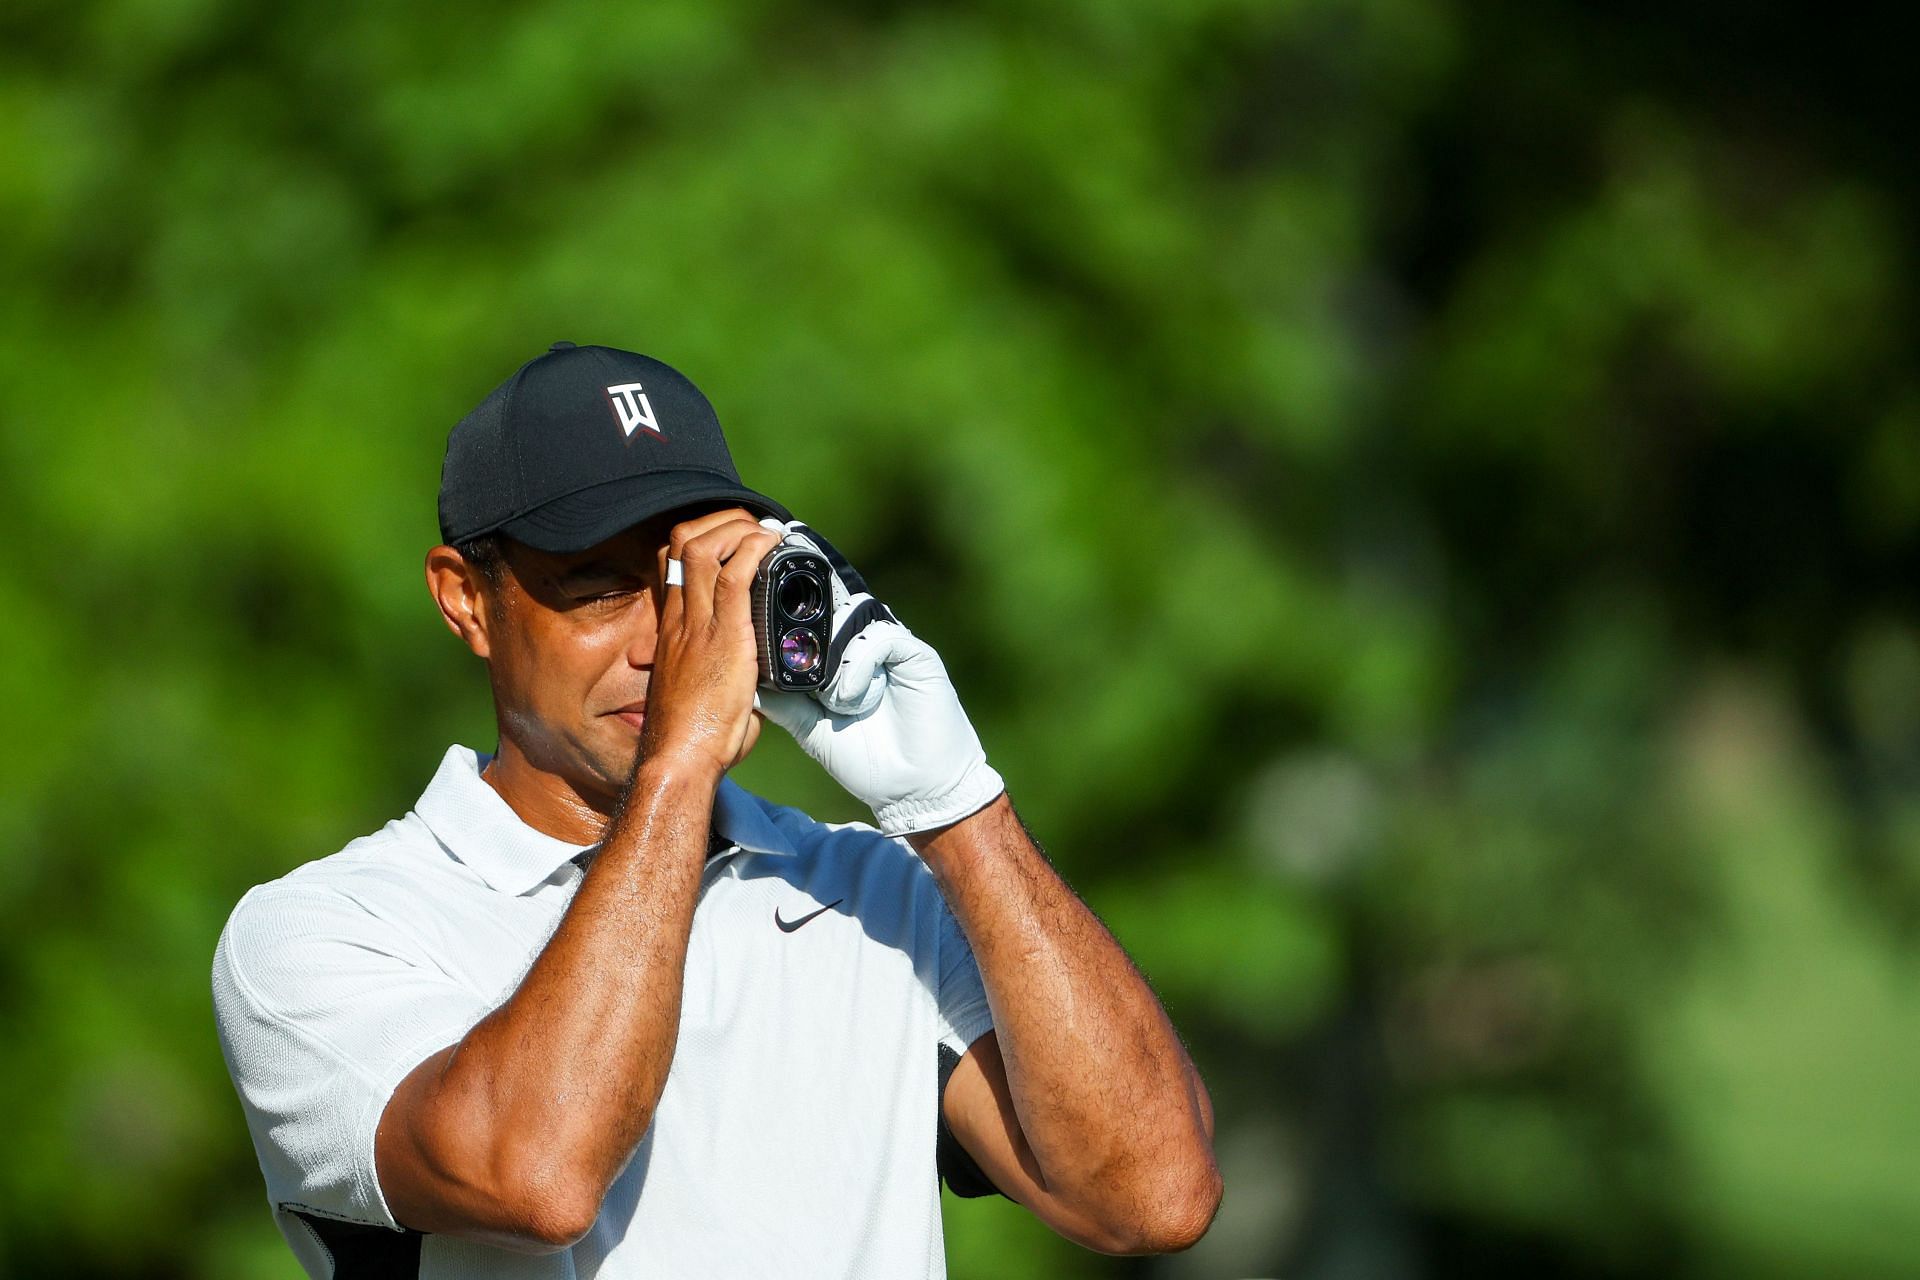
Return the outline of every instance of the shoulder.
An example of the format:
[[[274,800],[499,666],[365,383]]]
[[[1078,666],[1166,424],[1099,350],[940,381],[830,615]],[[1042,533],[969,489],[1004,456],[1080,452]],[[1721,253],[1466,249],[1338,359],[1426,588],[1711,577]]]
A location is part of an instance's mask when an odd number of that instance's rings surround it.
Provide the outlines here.
[[[377,910],[386,898],[419,893],[424,881],[457,869],[419,817],[411,812],[371,833],[354,839],[337,852],[306,863],[273,880],[254,887],[244,895],[229,918],[228,931],[300,902],[319,900],[358,905],[367,910]]]
[[[271,984],[279,977],[296,975],[316,950],[372,946],[387,950],[404,944],[409,918],[418,916],[421,903],[433,900],[428,890],[437,877],[458,876],[465,870],[444,855],[423,822],[411,813],[351,842],[336,853],[312,861],[244,893],[228,917],[215,948],[215,978],[224,976],[243,991]]]

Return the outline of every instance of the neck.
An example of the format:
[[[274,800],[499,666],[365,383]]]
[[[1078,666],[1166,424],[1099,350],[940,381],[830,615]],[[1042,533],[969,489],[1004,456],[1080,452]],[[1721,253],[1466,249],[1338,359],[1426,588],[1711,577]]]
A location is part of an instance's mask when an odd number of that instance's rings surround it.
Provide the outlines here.
[[[566,780],[533,764],[509,739],[502,737],[498,752],[481,775],[522,821],[539,832],[572,844],[593,845],[602,839],[615,807],[612,798],[583,793]]]

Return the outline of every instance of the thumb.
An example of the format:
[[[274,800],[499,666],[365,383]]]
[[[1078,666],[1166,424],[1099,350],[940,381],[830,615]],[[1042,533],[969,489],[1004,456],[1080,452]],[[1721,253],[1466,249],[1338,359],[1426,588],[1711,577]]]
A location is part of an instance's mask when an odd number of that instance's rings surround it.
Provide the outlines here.
[[[912,639],[904,626],[895,622],[876,621],[871,623],[847,644],[831,681],[819,696],[819,701],[830,710],[840,715],[860,717],[875,709],[883,698],[888,680],[888,670],[897,660],[903,642]]]
[[[758,709],[768,719],[779,725],[798,740],[804,737],[826,714],[819,704],[808,695],[795,692],[771,691],[763,689],[757,692]]]
[[[898,635],[892,638],[885,656],[886,678],[904,689],[917,689],[937,684],[951,684],[945,665],[932,645],[900,627]]]

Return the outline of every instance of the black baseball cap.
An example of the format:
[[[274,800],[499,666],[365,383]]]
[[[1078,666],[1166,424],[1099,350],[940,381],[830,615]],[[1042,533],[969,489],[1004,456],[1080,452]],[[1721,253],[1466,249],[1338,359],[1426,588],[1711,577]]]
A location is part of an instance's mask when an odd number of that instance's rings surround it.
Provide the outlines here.
[[[441,538],[450,545],[497,531],[543,551],[582,551],[636,524],[680,506],[716,500],[741,504],[759,515],[791,520],[787,509],[742,484],[710,402],[685,376],[659,360],[625,350],[558,342],[499,385],[448,435],[438,503]]]

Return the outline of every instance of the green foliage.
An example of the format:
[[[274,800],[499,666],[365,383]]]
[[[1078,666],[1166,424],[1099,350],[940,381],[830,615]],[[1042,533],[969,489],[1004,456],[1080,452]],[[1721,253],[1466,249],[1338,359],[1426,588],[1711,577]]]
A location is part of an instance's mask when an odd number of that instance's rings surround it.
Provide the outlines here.
[[[405,810],[449,740],[491,745],[481,672],[435,619],[420,583],[444,431],[498,379],[555,338],[633,346],[685,369],[715,401],[745,475],[830,533],[947,661],[1028,821],[1159,988],[1214,1086],[1229,1195],[1212,1236],[1151,1274],[1650,1274],[1908,1274],[1915,1268],[1920,1002],[1909,947],[1920,908],[1920,392],[1910,348],[1911,160],[1888,129],[1889,58],[1756,13],[1735,56],[1702,11],[1618,16],[1429,0],[811,7],[788,3],[381,7],[128,0],[88,7],[16,4],[0,27],[0,497],[18,545],[0,570],[0,922],[0,1089],[19,1101],[0,1163],[0,1273],[216,1277],[288,1274],[211,1028],[206,974],[215,936],[240,893]],[[947,1202],[959,1276],[1122,1274],[1003,1204]],[[783,739],[742,766],[746,785],[831,819],[862,816]]]

